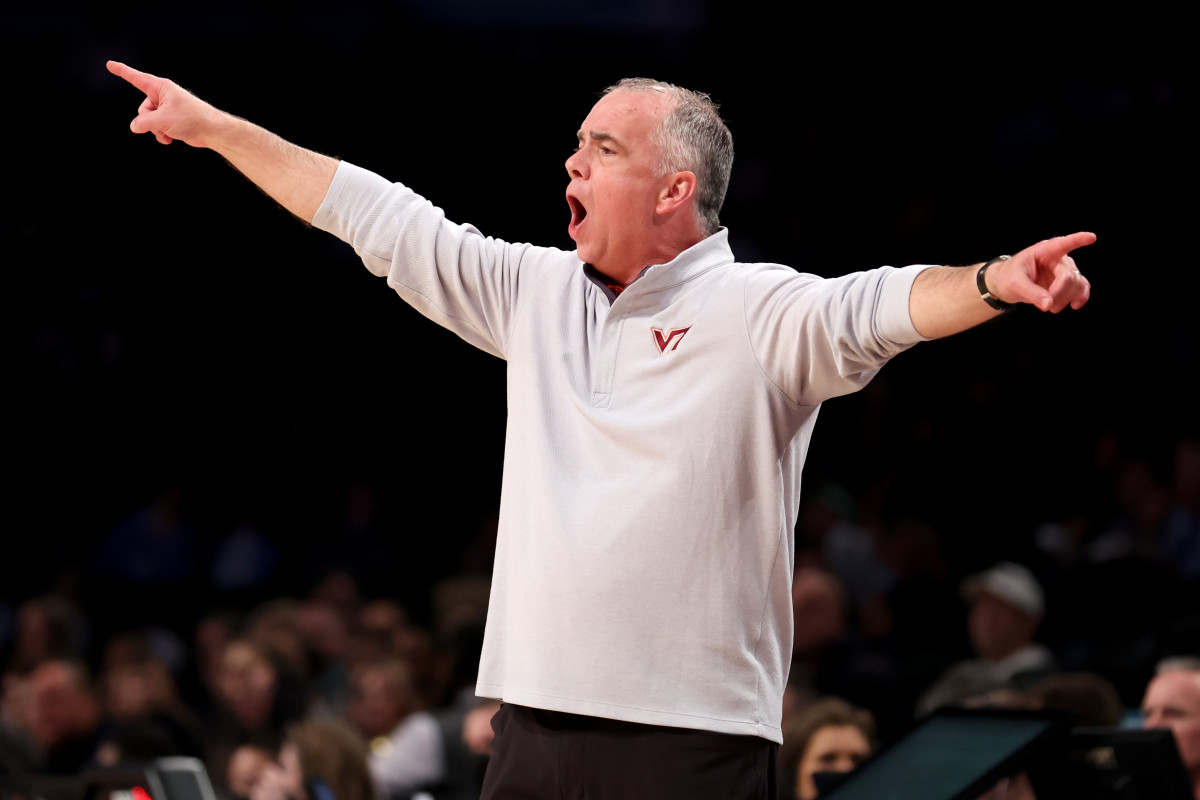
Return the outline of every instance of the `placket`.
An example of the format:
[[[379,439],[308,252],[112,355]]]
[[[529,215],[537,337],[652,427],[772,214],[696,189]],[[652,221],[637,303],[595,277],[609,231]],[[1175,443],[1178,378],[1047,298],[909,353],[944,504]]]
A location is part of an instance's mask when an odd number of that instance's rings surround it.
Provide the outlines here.
[[[591,407],[603,409],[608,408],[611,398],[623,328],[633,305],[633,298],[627,296],[630,290],[627,290],[614,299],[607,315],[599,323],[599,345],[597,357],[592,361],[591,386]]]

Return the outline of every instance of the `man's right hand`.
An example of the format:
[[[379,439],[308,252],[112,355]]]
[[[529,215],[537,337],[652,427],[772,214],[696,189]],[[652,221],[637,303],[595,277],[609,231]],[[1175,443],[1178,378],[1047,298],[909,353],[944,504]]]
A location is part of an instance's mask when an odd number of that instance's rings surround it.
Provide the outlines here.
[[[227,115],[183,89],[172,81],[143,72],[116,61],[107,61],[107,68],[113,74],[127,81],[147,96],[138,109],[138,113],[129,126],[134,133],[152,133],[161,144],[168,144],[177,139],[195,147],[209,147],[208,139]]]

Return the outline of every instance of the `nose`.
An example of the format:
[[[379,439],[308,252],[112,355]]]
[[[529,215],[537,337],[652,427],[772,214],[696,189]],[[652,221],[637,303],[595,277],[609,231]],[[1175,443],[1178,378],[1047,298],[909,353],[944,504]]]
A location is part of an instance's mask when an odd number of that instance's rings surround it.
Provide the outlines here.
[[[565,161],[565,167],[571,179],[580,178],[585,178],[586,164],[586,160],[582,149],[574,151]]]
[[[844,773],[852,771],[855,766],[854,758],[848,754],[838,754],[832,765],[831,771]]]

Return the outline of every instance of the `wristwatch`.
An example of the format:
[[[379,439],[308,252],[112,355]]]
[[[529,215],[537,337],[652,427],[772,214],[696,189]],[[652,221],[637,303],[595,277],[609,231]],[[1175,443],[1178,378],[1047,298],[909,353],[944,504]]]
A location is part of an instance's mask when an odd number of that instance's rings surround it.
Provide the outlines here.
[[[1000,255],[986,262],[976,273],[976,281],[982,300],[991,307],[998,310],[1006,310],[1012,308],[1014,304],[1005,302],[998,299],[991,294],[986,283],[985,274],[988,268],[994,263],[1008,260],[1010,255]]]

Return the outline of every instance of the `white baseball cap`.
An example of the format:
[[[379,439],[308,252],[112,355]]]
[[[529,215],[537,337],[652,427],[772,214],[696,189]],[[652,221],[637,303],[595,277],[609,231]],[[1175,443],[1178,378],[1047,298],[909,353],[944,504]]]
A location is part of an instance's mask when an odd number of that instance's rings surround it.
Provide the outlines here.
[[[962,592],[965,599],[972,600],[981,592],[985,592],[1003,601],[1030,617],[1035,618],[1041,617],[1044,611],[1044,596],[1042,588],[1030,570],[1023,566],[1009,561],[1003,561],[984,571],[968,577],[962,584]]]

